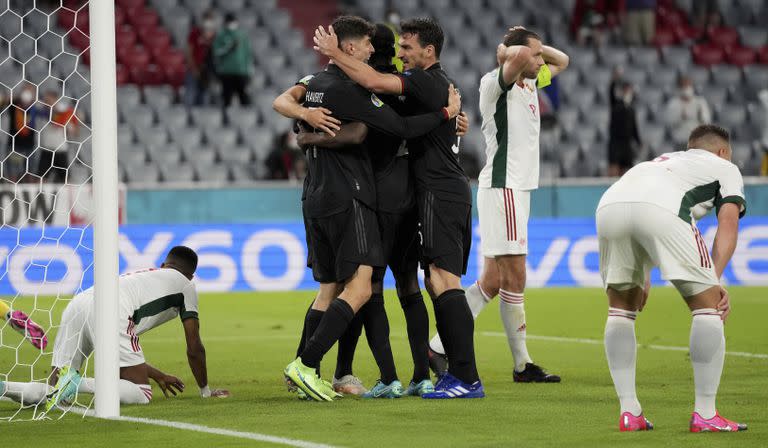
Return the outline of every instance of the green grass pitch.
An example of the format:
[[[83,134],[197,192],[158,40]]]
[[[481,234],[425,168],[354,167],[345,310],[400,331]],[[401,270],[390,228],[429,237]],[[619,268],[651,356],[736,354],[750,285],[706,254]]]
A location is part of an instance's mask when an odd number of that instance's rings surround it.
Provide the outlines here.
[[[486,387],[486,399],[433,402],[414,398],[367,401],[347,397],[333,403],[301,402],[285,391],[281,369],[292,360],[304,312],[313,292],[203,294],[201,298],[201,326],[207,353],[211,386],[229,388],[234,396],[225,400],[201,400],[187,365],[181,325],[174,321],[140,338],[149,362],[167,372],[182,377],[189,389],[180,397],[165,399],[155,384],[155,398],[149,406],[123,406],[123,415],[176,421],[348,447],[488,447],[663,446],[754,447],[768,445],[768,358],[727,356],[719,394],[719,409],[723,415],[750,424],[749,432],[734,434],[689,434],[686,429],[693,402],[692,373],[687,352],[653,349],[647,345],[687,346],[690,321],[688,310],[671,288],[655,288],[645,311],[638,317],[638,394],[646,414],[657,427],[652,433],[618,433],[618,405],[605,360],[603,345],[529,338],[529,352],[538,363],[563,377],[563,384],[513,384],[511,376],[511,358],[498,314],[497,299],[477,320],[475,341],[479,371]],[[0,423],[3,440],[17,440],[30,447],[61,446],[159,446],[168,447],[217,446],[275,446],[266,443],[127,422],[103,421],[71,415],[57,421]],[[601,340],[608,306],[600,289],[531,289],[526,296],[529,335]],[[733,313],[726,326],[727,351],[768,354],[768,288],[732,288]],[[387,307],[392,328],[392,343],[402,382],[410,380],[411,364],[402,313],[393,292],[387,293]],[[363,336],[358,347],[354,370],[369,387],[377,379],[375,366]],[[15,363],[13,350],[0,349],[0,371],[5,372]],[[336,349],[326,356],[322,369],[325,377],[332,375]],[[3,332],[4,345],[18,344],[19,337],[6,328]],[[0,419],[16,409],[15,405],[0,401]],[[20,360],[30,360],[31,346],[22,345]],[[15,368],[12,375],[22,375],[25,369]],[[44,355],[39,366],[50,363]],[[45,314],[32,316],[45,322]],[[22,307],[32,301],[19,300]],[[58,305],[53,314],[62,312]]]

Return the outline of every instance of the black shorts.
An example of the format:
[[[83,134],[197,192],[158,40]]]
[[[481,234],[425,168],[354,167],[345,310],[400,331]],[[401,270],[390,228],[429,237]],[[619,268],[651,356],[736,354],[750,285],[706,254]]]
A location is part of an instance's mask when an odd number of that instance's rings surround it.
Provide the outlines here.
[[[371,266],[375,268],[385,266],[378,224],[375,212],[360,202],[355,200],[351,204],[349,208],[339,213],[319,218],[305,218],[305,227],[307,232],[308,254],[308,265],[312,270],[315,281],[322,283],[343,283],[352,276],[360,265]]]
[[[377,215],[381,234],[383,251],[386,263],[396,278],[417,271],[419,258],[418,253],[418,213],[415,206],[400,213],[391,213],[379,211]],[[384,269],[380,269],[373,278],[380,281],[384,274]]]
[[[459,277],[466,274],[467,266],[472,240],[472,228],[471,205],[463,203],[438,199],[433,193],[427,191],[419,194],[417,198],[419,217],[419,229],[421,242],[420,260],[425,273],[429,273],[428,266],[432,264]]]

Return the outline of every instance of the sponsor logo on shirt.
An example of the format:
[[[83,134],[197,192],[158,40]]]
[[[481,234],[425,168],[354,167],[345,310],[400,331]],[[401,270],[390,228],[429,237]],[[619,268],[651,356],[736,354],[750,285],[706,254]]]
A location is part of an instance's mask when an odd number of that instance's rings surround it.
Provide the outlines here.
[[[383,106],[384,103],[373,93],[371,95],[371,102],[372,102],[374,106],[378,108]]]
[[[299,83],[304,85],[308,85],[310,80],[314,78],[314,75],[308,75],[299,80]]]

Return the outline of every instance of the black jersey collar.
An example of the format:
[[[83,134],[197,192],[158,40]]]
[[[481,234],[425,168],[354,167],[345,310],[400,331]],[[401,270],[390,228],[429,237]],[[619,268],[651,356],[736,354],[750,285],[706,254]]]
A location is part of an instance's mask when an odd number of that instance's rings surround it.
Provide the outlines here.
[[[436,62],[424,71],[440,70],[442,68],[439,61]]]
[[[349,79],[349,78],[345,72],[335,64],[328,64],[326,67],[325,71],[329,73],[335,74],[343,78],[344,79]]]

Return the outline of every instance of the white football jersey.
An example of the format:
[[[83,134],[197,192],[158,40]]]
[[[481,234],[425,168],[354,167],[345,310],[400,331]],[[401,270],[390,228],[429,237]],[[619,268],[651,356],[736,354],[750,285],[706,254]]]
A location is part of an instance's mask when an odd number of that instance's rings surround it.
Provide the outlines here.
[[[196,288],[193,282],[175,269],[167,268],[154,268],[125,274],[119,276],[119,317],[121,321],[130,317],[135,325],[135,333],[139,335],[179,316],[183,319],[190,318],[198,318],[198,298]],[[83,292],[92,296],[93,287]]]
[[[608,204],[637,202],[654,204],[668,210],[687,222],[693,224],[715,207],[718,212],[721,205],[725,203],[734,203],[740,206],[740,218],[746,211],[746,203],[742,176],[738,168],[732,163],[708,151],[699,149],[690,150],[663,154],[652,161],[640,163],[628,171],[604,193],[598,205],[598,209]]]
[[[484,188],[512,188],[520,190],[532,190],[538,188],[539,176],[539,156],[540,116],[537,85],[537,79],[525,79],[523,88],[516,83],[504,88],[500,67],[483,76],[480,83],[480,97],[479,102],[482,121],[482,130],[486,148],[486,162],[479,176],[479,187]]]

